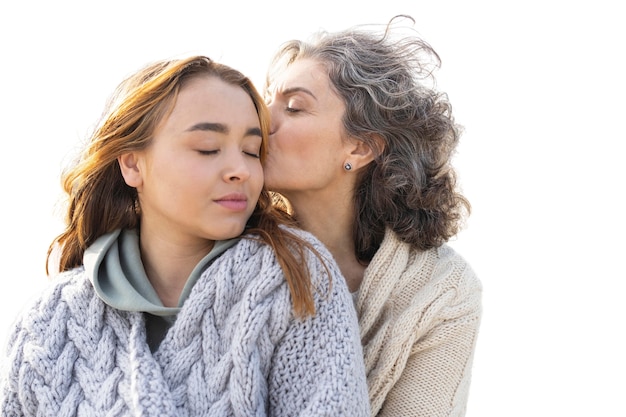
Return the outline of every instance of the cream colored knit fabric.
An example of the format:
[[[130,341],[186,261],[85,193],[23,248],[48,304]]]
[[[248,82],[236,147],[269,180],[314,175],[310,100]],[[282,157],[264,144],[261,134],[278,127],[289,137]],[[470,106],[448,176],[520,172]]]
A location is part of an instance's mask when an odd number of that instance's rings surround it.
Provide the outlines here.
[[[468,264],[447,245],[426,251],[412,250],[391,231],[387,231],[381,247],[368,267],[357,298],[357,304],[372,411],[372,416],[422,416],[426,417],[449,416],[464,416],[469,388],[473,355],[481,316],[481,284]]]

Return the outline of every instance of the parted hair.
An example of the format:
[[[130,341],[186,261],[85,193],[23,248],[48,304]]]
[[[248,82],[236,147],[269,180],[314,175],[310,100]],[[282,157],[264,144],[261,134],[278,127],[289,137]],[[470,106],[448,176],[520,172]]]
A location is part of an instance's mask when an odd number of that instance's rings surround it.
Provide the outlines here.
[[[431,46],[418,36],[412,25],[401,25],[407,21],[414,23],[410,16],[395,16],[386,26],[362,25],[338,32],[319,31],[307,41],[295,40],[284,43],[272,59],[266,80],[266,88],[271,85],[277,72],[299,59],[307,58],[322,63],[328,72],[331,86],[346,105],[342,123],[347,135],[363,141],[374,151],[375,159],[359,175],[354,195],[356,220],[354,230],[357,260],[369,262],[380,246],[387,227],[393,230],[404,242],[423,250],[439,246],[457,234],[471,210],[469,202],[458,190],[456,173],[451,163],[462,129],[455,121],[447,94],[437,91],[433,73],[441,64],[440,57]]]
[[[121,173],[117,158],[125,153],[146,148],[151,142],[153,134],[159,124],[173,109],[178,93],[189,79],[206,76],[217,77],[227,83],[240,87],[249,94],[257,110],[262,134],[261,162],[265,162],[270,125],[269,112],[262,97],[249,79],[238,71],[204,56],[193,56],[188,58],[160,61],[149,65],[125,79],[117,88],[109,101],[100,121],[91,135],[80,157],[62,175],[62,186],[67,198],[67,210],[65,216],[65,230],[53,240],[48,251],[46,266],[48,272],[52,252],[58,247],[58,271],[64,271],[82,265],[84,252],[98,237],[118,229],[138,228],[141,210],[136,189],[126,184]],[[309,272],[303,259],[306,249],[321,257],[310,244],[280,225],[290,226],[294,225],[285,208],[264,188],[254,211],[246,226],[246,236],[254,236],[272,246],[283,269],[292,295],[295,312],[302,317],[313,313],[314,309]]]

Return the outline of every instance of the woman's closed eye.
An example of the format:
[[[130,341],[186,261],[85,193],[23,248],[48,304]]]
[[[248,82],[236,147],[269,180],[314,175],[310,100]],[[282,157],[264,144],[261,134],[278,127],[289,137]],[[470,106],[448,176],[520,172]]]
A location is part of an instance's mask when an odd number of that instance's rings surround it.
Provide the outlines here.
[[[196,151],[202,155],[214,155],[218,153],[220,151],[216,149],[217,150],[198,150]]]
[[[221,151],[218,149],[214,150],[198,150],[196,151],[202,155],[215,155],[219,153]],[[244,150],[243,153],[244,154],[251,157],[256,158],[260,158],[260,151],[248,151]]]
[[[295,113],[302,112],[306,107],[306,101],[301,98],[298,96],[291,96],[285,103],[285,111],[289,113]]]
[[[244,154],[251,157],[258,159],[260,158],[260,151],[257,152],[243,151]]]

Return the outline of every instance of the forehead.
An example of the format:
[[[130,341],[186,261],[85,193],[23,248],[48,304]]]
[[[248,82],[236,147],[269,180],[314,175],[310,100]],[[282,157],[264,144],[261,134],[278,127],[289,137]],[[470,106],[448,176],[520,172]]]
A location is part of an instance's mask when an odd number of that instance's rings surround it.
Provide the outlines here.
[[[185,131],[199,123],[218,123],[231,128],[238,127],[250,128],[260,126],[260,116],[252,99],[248,92],[238,85],[234,85],[214,76],[200,76],[189,79],[181,88],[170,111],[162,118],[156,130],[167,129],[174,129],[178,131]]]
[[[294,99],[298,100],[298,106],[305,107],[310,114],[314,114],[320,120],[341,120],[346,110],[346,105],[344,99],[335,89],[330,79],[327,68],[324,63],[310,58],[302,58],[295,61],[283,69],[274,80],[274,84],[269,86],[269,101],[278,100],[288,101]]]
[[[299,86],[325,88],[330,85],[330,81],[327,70],[323,63],[310,58],[303,58],[297,60],[278,71],[270,88],[272,90],[284,90]]]
[[[255,109],[252,96],[241,86],[228,82],[217,76],[211,75],[203,75],[191,78],[182,84],[177,96],[175,105],[190,105],[193,110],[204,110],[208,109],[217,110],[223,110],[227,103],[235,103],[245,107]]]
[[[198,74],[185,79],[180,86],[179,95],[192,95],[198,93],[199,90],[205,92],[217,92],[225,89],[232,90],[234,86],[228,83],[221,78],[215,75],[203,74]]]

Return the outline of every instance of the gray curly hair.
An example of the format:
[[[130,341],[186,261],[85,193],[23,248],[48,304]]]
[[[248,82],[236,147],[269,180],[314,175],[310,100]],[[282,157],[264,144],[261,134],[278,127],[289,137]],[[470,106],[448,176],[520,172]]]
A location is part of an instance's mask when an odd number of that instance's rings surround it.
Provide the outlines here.
[[[440,66],[441,60],[432,47],[419,37],[413,28],[397,24],[407,20],[414,21],[410,16],[395,16],[388,24],[381,27],[357,26],[350,29],[331,33],[324,31],[318,32],[308,41],[292,40],[282,45],[271,62],[264,87],[270,87],[277,72],[299,59],[306,58],[313,59],[325,65],[333,88],[345,104],[343,125],[348,135],[363,141],[374,151],[376,158],[359,175],[355,192],[355,221],[354,234],[357,258],[364,262],[370,261],[382,242],[386,228],[392,229],[402,240],[419,249],[424,250],[441,245],[458,233],[471,209],[469,202],[457,189],[457,175],[450,162],[459,141],[461,129],[455,122],[447,95],[437,91],[433,71]]]

